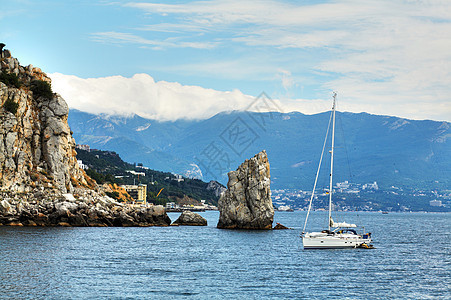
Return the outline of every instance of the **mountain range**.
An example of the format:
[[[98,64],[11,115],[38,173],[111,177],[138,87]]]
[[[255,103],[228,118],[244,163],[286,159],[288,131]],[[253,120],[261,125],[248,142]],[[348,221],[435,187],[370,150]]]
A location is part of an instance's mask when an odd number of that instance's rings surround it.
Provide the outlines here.
[[[267,152],[271,168],[272,189],[288,188],[311,189],[330,117],[330,113],[307,115],[297,112],[286,113],[272,112],[261,113],[241,111],[223,112],[205,120],[194,120],[160,121],[143,118],[138,115],[126,116],[96,115],[72,109],[69,114],[69,124],[77,144],[87,144],[92,148],[115,151],[126,161],[139,163],[156,170],[166,171],[206,180],[216,180],[226,185],[228,171],[234,170],[244,161],[265,148]],[[450,123],[426,120],[421,121],[362,113],[337,112],[334,175],[334,182],[348,181],[362,184],[376,182],[381,188],[394,186],[413,188],[447,189],[451,187],[451,139]],[[329,171],[325,171],[318,184],[327,185]]]

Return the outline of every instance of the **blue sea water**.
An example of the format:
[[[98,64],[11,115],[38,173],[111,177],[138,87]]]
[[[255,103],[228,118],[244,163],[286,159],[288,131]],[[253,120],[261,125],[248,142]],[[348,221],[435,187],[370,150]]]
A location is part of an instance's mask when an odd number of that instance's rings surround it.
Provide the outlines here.
[[[275,231],[242,231],[217,229],[218,212],[200,212],[208,221],[208,227],[91,228],[22,228],[0,227],[0,299],[9,299],[221,299],[225,298],[238,299],[410,299],[451,299],[451,243],[451,214],[409,213],[360,213],[359,218],[373,234],[375,249],[329,250],[303,250],[300,236],[306,212],[276,212],[275,221],[295,229]],[[343,214],[347,221],[357,217],[356,213]],[[170,213],[171,220],[175,220],[179,214]],[[319,227],[319,223],[312,222],[313,226]]]

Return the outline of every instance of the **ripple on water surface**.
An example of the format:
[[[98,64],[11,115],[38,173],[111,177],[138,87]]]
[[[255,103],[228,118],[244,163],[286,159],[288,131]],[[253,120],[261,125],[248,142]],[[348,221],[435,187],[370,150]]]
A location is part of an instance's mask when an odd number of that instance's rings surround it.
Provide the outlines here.
[[[22,299],[137,298],[264,298],[359,298],[450,299],[450,214],[392,214],[360,213],[360,219],[364,221],[367,229],[373,232],[376,249],[304,251],[299,237],[305,214],[301,212],[286,213],[276,213],[276,221],[295,229],[276,231],[248,231],[220,230],[215,228],[218,217],[218,212],[200,213],[210,222],[208,227],[93,228],[20,228],[0,227],[0,252],[2,256],[0,264],[0,297]],[[171,219],[176,219],[177,214],[171,214]],[[348,213],[352,218],[356,213]]]

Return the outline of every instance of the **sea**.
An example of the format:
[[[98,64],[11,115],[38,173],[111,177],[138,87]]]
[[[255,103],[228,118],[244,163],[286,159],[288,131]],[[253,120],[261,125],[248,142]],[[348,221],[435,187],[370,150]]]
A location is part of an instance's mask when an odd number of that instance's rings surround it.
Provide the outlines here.
[[[259,231],[216,229],[219,212],[211,211],[199,213],[208,220],[208,226],[200,227],[185,226],[175,227],[113,228],[62,228],[0,227],[0,299],[451,299],[451,213],[405,213],[347,212],[335,217],[335,221],[360,222],[373,235],[375,249],[315,250],[303,250],[301,236],[306,212],[276,212],[274,220],[293,229],[287,230]],[[319,229],[326,212],[312,212],[306,229],[310,231]],[[169,213],[170,219],[175,220],[179,214]]]

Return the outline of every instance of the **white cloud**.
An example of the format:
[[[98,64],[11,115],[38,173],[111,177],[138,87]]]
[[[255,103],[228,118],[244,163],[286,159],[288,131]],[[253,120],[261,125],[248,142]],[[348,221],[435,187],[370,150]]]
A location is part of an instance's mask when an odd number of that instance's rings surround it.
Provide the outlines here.
[[[96,114],[100,113],[126,115],[137,114],[144,117],[164,121],[182,119],[206,119],[222,111],[241,110],[247,109],[257,99],[253,96],[246,95],[237,90],[224,92],[195,86],[187,86],[174,82],[159,81],[155,82],[153,78],[146,74],[137,74],[130,78],[119,76],[83,79],[72,75],[55,73],[51,74],[53,90],[61,94],[71,108]],[[338,106],[340,111],[361,112],[367,112],[375,114],[387,114],[385,106],[389,105],[394,115],[408,118],[421,119],[434,115],[437,111],[450,112],[446,104],[438,104],[438,107],[431,107],[429,99],[420,99],[417,103],[420,107],[405,104],[406,99],[395,103],[389,97],[380,99],[375,91],[374,96],[370,95],[371,89],[365,96],[368,101],[363,101],[348,96],[348,89],[344,89],[339,93]],[[275,106],[283,112],[299,111],[305,114],[313,114],[329,110],[331,106],[331,94],[321,99],[273,99]],[[357,80],[349,85],[363,84]],[[290,75],[285,70],[280,70],[281,74]],[[336,83],[344,87],[347,83]],[[257,111],[262,111],[260,106]],[[365,91],[365,85],[361,89]],[[377,90],[377,86],[372,89]]]
[[[163,41],[147,39],[137,35],[126,33],[110,31],[111,32],[99,32],[91,34],[91,39],[97,42],[115,44],[136,44],[153,47],[151,49],[159,50],[165,48],[186,48],[207,49],[211,49],[215,47],[217,43],[213,42],[191,42],[179,41],[175,38],[163,40]]]
[[[126,115],[135,114],[145,117],[159,120],[196,119],[208,118],[221,111],[244,109],[253,101],[254,97],[245,95],[237,90],[225,92],[208,89],[197,86],[185,86],[178,83],[162,81],[155,82],[153,78],[146,74],[137,74],[130,78],[119,76],[83,79],[72,75],[66,75],[58,73],[51,74],[53,90],[61,94],[71,108],[97,114],[101,113]]]
[[[281,80],[283,88],[287,91],[294,85],[294,81],[292,77],[292,73],[288,70],[280,69],[278,71],[277,77]]]
[[[76,76],[57,73],[48,74],[52,80],[52,88],[64,98],[70,107],[83,111],[96,114],[103,113],[113,115],[128,115],[137,114],[143,117],[164,121],[182,119],[205,119],[223,111],[242,110],[252,107],[261,112],[265,111],[265,107],[271,111],[275,109],[283,112],[298,111],[308,114],[318,113],[330,109],[331,99],[323,100],[319,99],[311,100],[298,99],[294,100],[283,100],[273,99],[275,104],[260,105],[256,102],[256,97],[244,94],[237,90],[224,92],[211,89],[207,89],[197,86],[188,86],[173,82],[160,81],[156,83],[153,78],[146,74],[137,74],[130,78],[119,76],[83,79]]]
[[[339,91],[340,108],[347,111],[376,113],[418,119],[451,120],[451,106],[451,1],[441,0],[334,0],[316,1],[236,0],[212,0],[208,1],[181,1],[177,4],[167,4],[162,1],[119,2],[111,5],[124,6],[129,11],[147,14],[133,23],[112,25],[112,29],[91,34],[91,40],[101,43],[136,46],[153,50],[170,50],[167,65],[155,64],[148,68],[191,77],[200,81],[206,78],[225,81],[230,80],[259,87],[280,99],[284,111],[298,110],[304,113],[316,113],[330,108],[330,90]],[[160,119],[203,118],[224,110],[242,109],[254,98],[239,91],[223,92],[166,82],[155,82],[149,75],[139,74],[131,78],[116,76],[92,79],[83,79],[56,73],[52,75],[54,88],[62,94],[72,107],[87,111],[125,114],[138,112],[144,116]],[[308,96],[298,91],[304,87],[309,97],[325,99],[295,99]],[[190,55],[185,59],[184,54],[188,47]],[[247,91],[251,88],[241,87]]]
[[[283,57],[285,49],[300,49],[305,51],[288,59],[263,63],[245,62],[241,66],[227,65],[221,74],[241,79],[240,71],[268,78],[268,73],[274,74],[273,78],[280,79],[283,85],[300,86],[303,82],[293,82],[295,77],[308,77],[317,79],[317,85],[323,90],[337,90],[350,104],[348,108],[352,111],[368,109],[367,112],[402,116],[407,118],[451,120],[451,85],[451,7],[451,1],[439,0],[375,0],[371,1],[351,0],[333,0],[317,4],[295,3],[282,1],[214,0],[210,1],[193,1],[181,4],[141,3],[131,2],[125,6],[139,9],[149,14],[165,14],[171,17],[164,23],[149,25],[155,30],[175,30],[189,40],[192,33],[196,32],[214,35],[217,48],[230,44],[251,49],[279,49]],[[298,70],[293,62],[297,60],[311,61],[308,69]],[[221,60],[210,64],[202,62],[203,67],[222,65]],[[280,73],[281,69],[291,73],[291,78]]]

